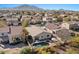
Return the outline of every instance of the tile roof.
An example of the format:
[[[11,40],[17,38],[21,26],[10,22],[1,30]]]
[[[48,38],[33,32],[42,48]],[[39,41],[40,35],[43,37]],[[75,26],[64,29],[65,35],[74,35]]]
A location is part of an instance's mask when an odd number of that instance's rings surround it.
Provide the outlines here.
[[[49,29],[50,30],[60,29],[59,28],[61,27],[59,25],[52,23],[48,23],[48,25],[47,23],[45,27]]]
[[[22,30],[22,26],[11,26],[11,34],[12,36],[19,35],[21,34]]]
[[[33,36],[33,37],[45,31],[44,30],[44,29],[40,27],[34,26],[30,26],[32,27],[26,27],[26,29],[29,33],[29,34]]]
[[[22,31],[22,26],[10,26],[11,30],[10,36],[11,35],[19,35]],[[9,32],[10,28],[9,30],[9,26],[1,28],[0,29],[0,33]]]
[[[0,28],[0,33],[7,32],[9,32],[9,27],[4,27]]]

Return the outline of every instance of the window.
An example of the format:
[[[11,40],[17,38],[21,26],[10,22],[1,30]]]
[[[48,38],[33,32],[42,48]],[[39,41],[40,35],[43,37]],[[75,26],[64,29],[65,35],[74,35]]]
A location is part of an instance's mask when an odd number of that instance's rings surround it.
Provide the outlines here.
[[[49,35],[46,36],[49,37]]]
[[[32,36],[30,35],[29,34],[28,39],[32,39]]]
[[[4,33],[1,34],[4,35]]]
[[[18,42],[20,42],[20,38],[17,37],[15,40],[16,40],[16,44]]]
[[[43,36],[40,37],[43,38]]]

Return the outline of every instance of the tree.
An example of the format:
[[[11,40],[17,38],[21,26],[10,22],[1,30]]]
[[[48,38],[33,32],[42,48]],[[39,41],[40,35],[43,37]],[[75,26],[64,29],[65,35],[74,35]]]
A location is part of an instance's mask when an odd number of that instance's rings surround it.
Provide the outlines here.
[[[53,16],[54,18],[58,18],[59,14],[54,14]]]
[[[26,29],[23,29],[21,33],[21,35],[23,42],[26,42],[26,35],[27,37],[29,33],[28,32]]]
[[[28,20],[24,20],[22,23],[23,28],[24,27],[27,27],[28,25],[29,20],[28,22]]]
[[[57,18],[57,22],[63,22],[63,18],[59,17]]]
[[[67,22],[70,21],[72,20],[68,17],[66,17],[62,20]]]

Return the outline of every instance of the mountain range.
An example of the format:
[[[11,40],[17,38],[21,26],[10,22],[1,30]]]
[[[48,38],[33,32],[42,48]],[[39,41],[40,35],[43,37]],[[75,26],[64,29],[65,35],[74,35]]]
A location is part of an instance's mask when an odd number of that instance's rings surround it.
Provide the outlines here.
[[[12,8],[0,8],[0,10],[20,10],[33,11],[46,11],[44,9],[34,6],[25,4],[23,5],[22,5]]]

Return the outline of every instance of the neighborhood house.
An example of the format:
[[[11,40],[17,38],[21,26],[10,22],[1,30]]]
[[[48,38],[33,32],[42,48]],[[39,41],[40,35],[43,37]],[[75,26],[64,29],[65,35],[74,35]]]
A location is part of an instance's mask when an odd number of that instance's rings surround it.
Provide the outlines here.
[[[8,25],[11,25],[16,26],[21,25],[21,21],[20,23],[19,18],[6,18],[6,21]]]
[[[8,27],[0,28],[0,43],[10,43],[8,44],[16,43],[22,41],[21,38],[22,27],[20,26],[6,26]]]
[[[30,26],[32,27],[26,27],[26,29],[29,33],[30,36],[31,34],[33,41],[42,41],[51,40],[52,36],[52,34],[40,27],[34,26]]]

